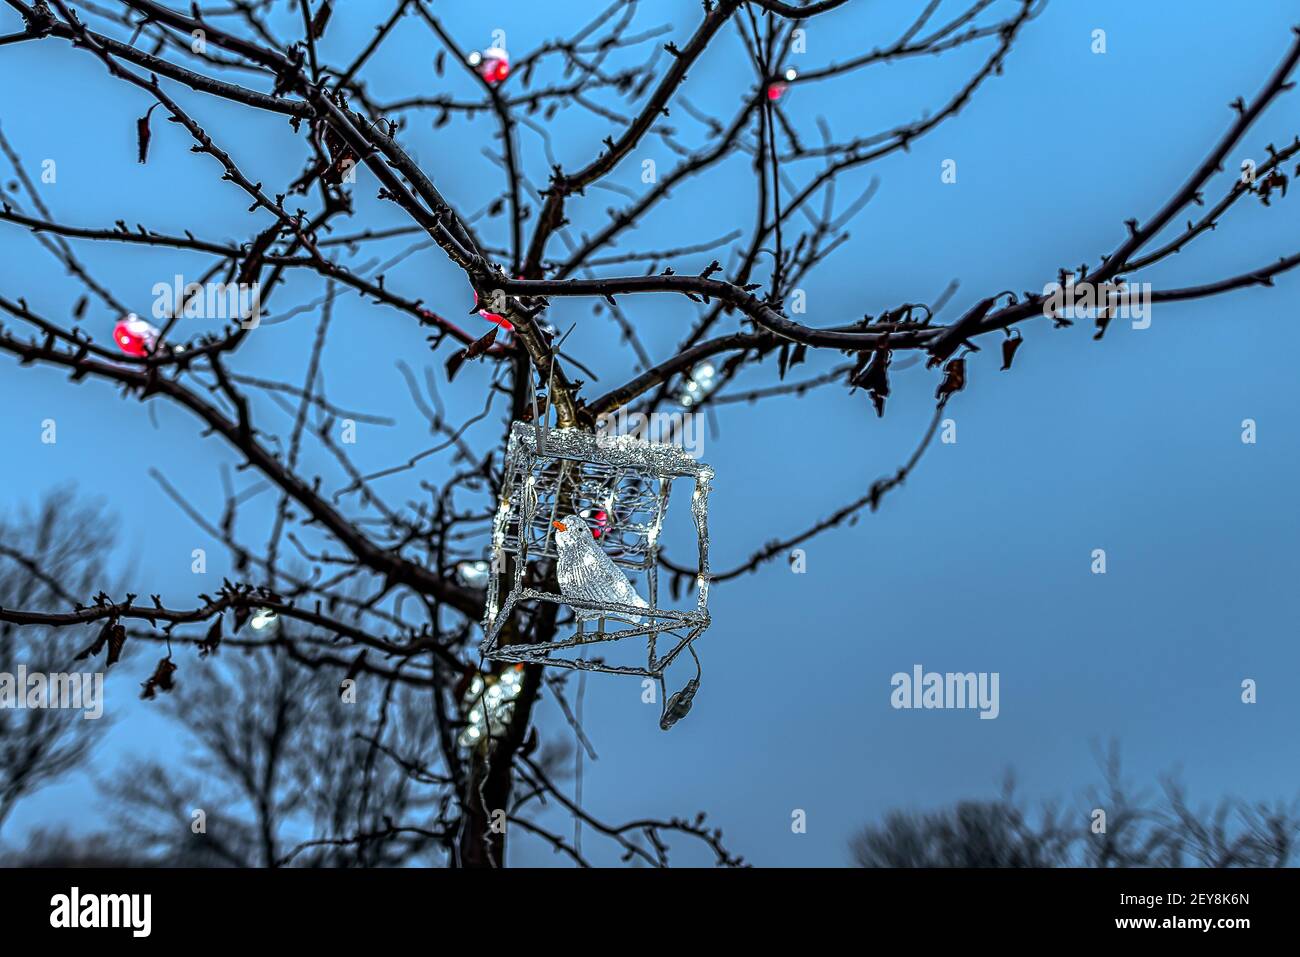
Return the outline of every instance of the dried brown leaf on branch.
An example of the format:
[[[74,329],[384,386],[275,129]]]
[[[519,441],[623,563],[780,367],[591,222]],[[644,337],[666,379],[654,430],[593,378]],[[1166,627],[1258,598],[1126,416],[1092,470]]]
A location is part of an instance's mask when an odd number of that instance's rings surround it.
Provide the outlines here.
[[[155,698],[158,691],[169,692],[174,689],[173,676],[178,667],[166,656],[158,662],[154,672],[142,685],[141,700],[151,700]]]
[[[493,326],[486,334],[465,348],[452,355],[448,360],[446,365],[449,382],[453,380],[461,367],[465,362],[479,357],[485,354],[495,341],[499,327]]]
[[[84,660],[98,654],[106,647],[108,649],[105,661],[105,670],[119,661],[126,639],[126,631],[116,618],[111,618],[102,627],[97,637],[93,643],[77,655],[74,660]]]
[[[143,164],[147,162],[149,148],[151,139],[150,116],[158,104],[154,103],[137,121],[138,163]]]
[[[216,615],[204,638],[199,642],[198,647],[200,657],[205,658],[217,651],[222,641],[222,615]]]
[[[1001,367],[1001,371],[1005,371],[1010,369],[1015,355],[1023,341],[1023,337],[1018,330],[1014,330],[1001,344],[1002,355],[1003,363]]]
[[[964,388],[966,381],[966,361],[964,357],[958,357],[950,360],[944,367],[944,378],[939,385],[936,391],[936,397],[941,403],[945,403],[950,396]]]

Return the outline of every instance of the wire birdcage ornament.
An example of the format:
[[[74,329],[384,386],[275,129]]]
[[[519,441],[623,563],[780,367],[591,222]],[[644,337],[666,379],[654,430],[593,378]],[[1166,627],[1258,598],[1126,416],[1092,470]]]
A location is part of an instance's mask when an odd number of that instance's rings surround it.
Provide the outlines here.
[[[506,569],[506,556],[513,557],[511,575],[492,574],[488,587],[483,655],[492,660],[650,677],[664,685],[665,670],[686,650],[696,664],[696,676],[665,702],[660,724],[665,730],[687,713],[699,684],[700,663],[691,645],[710,624],[707,507],[713,470],[676,446],[541,424],[535,414],[533,423],[515,422],[511,430],[498,509],[494,518],[492,550],[495,569]],[[621,576],[637,582],[638,605],[588,598],[546,589],[532,566],[550,560],[560,567],[562,516],[581,516],[583,547],[599,549]],[[671,491],[685,482],[693,484],[690,507],[699,550],[693,609],[661,607],[657,558]],[[574,633],[547,643],[501,643],[503,628],[522,603],[568,605],[574,612]],[[644,653],[630,664],[617,664],[586,653],[644,639]],[[508,576],[510,589],[502,601],[499,583]]]

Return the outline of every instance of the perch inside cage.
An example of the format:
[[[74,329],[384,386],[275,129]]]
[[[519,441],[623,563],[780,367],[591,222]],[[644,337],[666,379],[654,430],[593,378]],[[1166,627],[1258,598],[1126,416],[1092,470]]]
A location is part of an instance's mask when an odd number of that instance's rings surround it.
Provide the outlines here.
[[[662,678],[666,669],[708,626],[708,545],[707,506],[712,470],[677,447],[567,429],[541,430],[530,424],[515,423],[510,436],[500,503],[494,522],[493,551],[499,564],[512,556],[509,593],[501,601],[497,574],[490,578],[485,624],[484,656],[498,661],[531,663]],[[674,485],[690,484],[690,510],[699,553],[694,606],[682,609],[664,607],[658,580],[658,548]],[[536,610],[546,603],[569,606],[574,612],[574,633],[547,643],[502,643],[503,627],[524,604]],[[537,564],[554,561],[556,586],[547,586]],[[615,650],[629,654],[619,663]]]

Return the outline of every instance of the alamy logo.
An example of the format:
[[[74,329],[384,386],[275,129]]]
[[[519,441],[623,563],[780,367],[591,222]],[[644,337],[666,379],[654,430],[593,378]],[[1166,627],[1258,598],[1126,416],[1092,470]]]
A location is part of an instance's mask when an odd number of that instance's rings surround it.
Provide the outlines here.
[[[896,709],[979,709],[981,719],[996,719],[1000,713],[999,692],[1000,672],[956,673],[924,672],[921,664],[915,664],[911,673],[896,672],[891,679],[891,705]]]
[[[255,329],[260,323],[260,283],[185,282],[182,274],[175,274],[172,283],[160,282],[151,287],[154,298],[152,313],[156,319],[164,320],[176,315],[186,318],[236,319],[244,329]]]
[[[1049,318],[1082,319],[1095,318],[1102,309],[1109,309],[1111,319],[1133,319],[1133,329],[1145,329],[1151,325],[1152,283],[1105,282],[1098,284],[1086,281],[1076,283],[1073,276],[1067,274],[1065,285],[1055,281],[1044,286],[1043,315]]]
[[[28,672],[26,666],[20,665],[15,673],[0,672],[0,709],[79,709],[84,711],[83,720],[98,720],[103,714],[103,673],[54,673]]]
[[[596,424],[596,442],[599,447],[609,447],[627,441],[672,445],[682,449],[692,458],[698,460],[703,454],[704,423],[702,414],[674,412],[630,413],[621,407],[616,414],[600,414]]]
[[[73,886],[69,894],[58,894],[51,898],[50,926],[56,928],[129,928],[136,938],[148,937],[151,932],[151,894],[81,894],[78,887]]]

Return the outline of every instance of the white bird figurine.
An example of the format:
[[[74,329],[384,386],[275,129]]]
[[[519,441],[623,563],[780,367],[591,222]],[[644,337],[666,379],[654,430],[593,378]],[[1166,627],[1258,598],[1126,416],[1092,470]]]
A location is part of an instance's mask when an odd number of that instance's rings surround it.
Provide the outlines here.
[[[584,600],[604,606],[618,604],[647,608],[648,604],[637,592],[624,573],[596,543],[586,521],[575,515],[568,515],[561,521],[553,521],[558,556],[557,577],[562,595],[567,598]],[[605,613],[599,610],[574,607],[574,611],[579,621],[591,621],[603,618],[616,618],[639,626],[642,617],[620,612]]]

